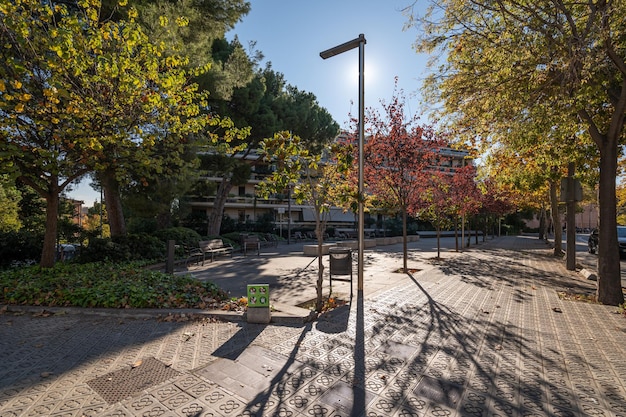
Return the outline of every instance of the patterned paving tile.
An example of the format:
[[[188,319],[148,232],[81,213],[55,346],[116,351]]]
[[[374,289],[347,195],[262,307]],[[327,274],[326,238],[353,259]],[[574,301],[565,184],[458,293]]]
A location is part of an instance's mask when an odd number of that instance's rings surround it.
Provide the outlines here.
[[[73,316],[42,318],[0,315],[0,415],[89,415],[126,417],[142,415],[215,416],[255,415],[330,416],[348,415],[354,406],[367,416],[537,416],[626,415],[626,326],[622,316],[616,315],[608,307],[558,300],[552,277],[565,281],[577,279],[545,253],[545,247],[522,239],[506,238],[484,248],[453,255],[446,262],[435,265],[425,263],[424,272],[362,304],[364,316],[357,321],[355,308],[347,315],[309,326],[251,325],[244,323],[167,323],[154,320],[112,319]],[[234,389],[228,390],[192,371],[207,366],[225,355],[235,357],[251,346],[263,347],[300,363],[270,384],[271,389],[246,402]],[[85,383],[149,355],[183,372],[181,376],[116,404],[104,405]],[[368,401],[351,403],[350,391],[368,392]],[[383,258],[384,254],[371,254],[372,266]],[[553,306],[557,306],[567,314],[554,313]]]

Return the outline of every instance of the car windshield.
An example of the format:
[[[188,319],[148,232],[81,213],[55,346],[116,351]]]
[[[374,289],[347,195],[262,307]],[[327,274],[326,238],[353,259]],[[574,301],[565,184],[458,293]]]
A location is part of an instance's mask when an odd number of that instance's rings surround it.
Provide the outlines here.
[[[626,227],[618,227],[617,230],[618,234],[618,238],[626,238]]]

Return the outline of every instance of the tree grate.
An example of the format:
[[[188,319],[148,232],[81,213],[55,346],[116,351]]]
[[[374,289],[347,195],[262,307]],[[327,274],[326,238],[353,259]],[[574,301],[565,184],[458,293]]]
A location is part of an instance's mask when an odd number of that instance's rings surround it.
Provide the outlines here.
[[[124,399],[132,396],[144,390],[181,375],[181,373],[164,364],[153,357],[143,359],[138,366],[130,366],[88,381],[87,384],[109,404],[116,403]]]

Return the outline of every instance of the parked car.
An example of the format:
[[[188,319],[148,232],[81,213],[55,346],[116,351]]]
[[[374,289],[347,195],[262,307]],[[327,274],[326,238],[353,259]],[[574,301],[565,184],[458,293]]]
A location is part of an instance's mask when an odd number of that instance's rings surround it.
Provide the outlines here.
[[[617,231],[618,243],[620,255],[626,254],[626,226],[618,226]],[[597,253],[598,247],[598,238],[599,240],[598,232],[598,228],[593,229],[589,236],[588,241],[588,249],[589,253]]]

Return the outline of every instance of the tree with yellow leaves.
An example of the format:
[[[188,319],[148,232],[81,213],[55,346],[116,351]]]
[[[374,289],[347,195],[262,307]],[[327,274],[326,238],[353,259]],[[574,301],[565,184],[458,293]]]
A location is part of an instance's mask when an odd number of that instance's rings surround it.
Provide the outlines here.
[[[40,265],[45,268],[54,265],[59,195],[70,184],[90,172],[99,171],[104,185],[108,180],[111,189],[127,179],[128,170],[146,171],[146,178],[155,173],[165,175],[185,165],[179,159],[192,134],[202,131],[208,123],[218,122],[200,114],[206,98],[190,80],[207,70],[206,66],[190,70],[186,68],[187,60],[183,55],[164,55],[165,45],[151,43],[137,22],[137,12],[120,1],[120,9],[126,12],[126,19],[113,22],[101,20],[99,0],[80,0],[71,11],[65,4],[54,4],[37,0],[0,0],[0,58],[4,64],[0,68],[0,130],[4,139],[0,142],[0,161],[2,169],[29,186],[46,200],[46,231]],[[114,210],[117,206],[107,198],[107,209]],[[109,219],[117,217],[109,211]]]

